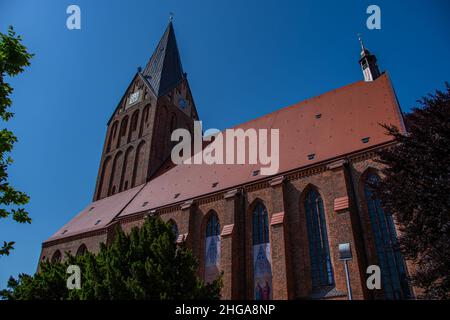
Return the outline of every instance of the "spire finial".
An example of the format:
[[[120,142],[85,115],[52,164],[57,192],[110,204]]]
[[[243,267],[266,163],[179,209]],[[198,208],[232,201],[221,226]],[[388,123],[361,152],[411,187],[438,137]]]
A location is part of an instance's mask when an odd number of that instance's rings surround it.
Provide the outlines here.
[[[174,13],[173,12],[169,12],[169,22],[172,22],[174,17]]]
[[[358,35],[358,39],[360,43],[362,52],[364,52],[365,48],[362,38],[360,33],[356,34]]]

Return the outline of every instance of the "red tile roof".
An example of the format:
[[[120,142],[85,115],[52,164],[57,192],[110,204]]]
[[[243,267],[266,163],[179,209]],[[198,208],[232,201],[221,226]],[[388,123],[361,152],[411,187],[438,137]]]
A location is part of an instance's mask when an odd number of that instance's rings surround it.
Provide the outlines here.
[[[280,141],[280,165],[278,174],[320,162],[391,141],[391,137],[386,135],[380,123],[392,124],[404,129],[400,110],[387,73],[372,82],[360,81],[301,102],[237,126],[234,128],[279,129]],[[90,213],[84,210],[63,228],[70,230],[64,236],[92,228],[92,222],[97,219],[102,219],[102,224],[95,227],[102,228],[118,214],[122,217],[143,211],[142,203],[147,202],[146,210],[183,201],[221,190],[227,189],[267,177],[259,175],[254,176],[253,172],[260,169],[262,165],[212,165],[202,164],[200,165],[178,165],[150,181],[138,192],[140,187],[94,202],[87,207],[98,206],[97,213]],[[88,214],[97,216],[90,219],[83,217]],[[212,187],[214,182],[219,182],[216,187]],[[98,202],[105,204],[99,207]],[[313,160],[309,155],[314,155]]]
[[[143,185],[141,185],[110,197],[93,202],[89,205],[59,230],[46,241],[50,241],[71,236],[78,234],[95,230],[101,229],[110,223],[133,198],[138,192],[142,189]],[[61,234],[66,230],[65,235]]]

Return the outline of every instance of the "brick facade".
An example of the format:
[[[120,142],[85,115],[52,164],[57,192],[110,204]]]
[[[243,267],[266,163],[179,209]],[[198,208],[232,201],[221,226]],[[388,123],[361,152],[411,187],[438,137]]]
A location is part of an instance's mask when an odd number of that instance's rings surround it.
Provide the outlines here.
[[[183,81],[164,96],[158,97],[147,87],[143,79],[137,74],[109,122],[100,164],[94,197],[95,201],[140,185],[148,181],[162,166],[170,156],[171,148],[173,144],[170,140],[171,133],[178,128],[183,128],[193,132],[194,120],[198,119],[197,115],[187,80]],[[130,106],[128,97],[135,92],[140,92],[140,99]],[[178,106],[181,98],[186,102],[186,106],[183,110]]]
[[[380,165],[373,160],[375,156],[374,149],[363,152],[263,181],[243,186],[163,208],[150,212],[144,211],[129,217],[118,219],[114,222],[127,232],[143,223],[146,214],[155,214],[165,221],[176,222],[180,234],[185,235],[187,244],[199,261],[198,275],[201,279],[204,275],[205,229],[208,218],[213,210],[217,214],[221,227],[221,250],[220,265],[224,275],[224,285],[222,295],[224,299],[249,299],[253,298],[252,236],[251,219],[252,208],[258,200],[268,209],[270,225],[270,235],[273,278],[273,299],[298,299],[311,298],[311,281],[306,222],[303,203],[306,193],[313,188],[319,192],[323,199],[335,282],[335,287],[331,296],[318,297],[329,299],[347,299],[347,291],[343,265],[338,256],[338,243],[350,242],[354,258],[349,263],[350,276],[353,298],[358,299],[383,298],[382,289],[371,292],[365,287],[366,277],[365,271],[368,265],[377,263],[364,196],[361,187],[368,172],[380,170]],[[113,236],[114,228],[110,227],[102,231],[44,244],[40,259],[50,258],[56,250],[74,252],[84,243],[89,251],[97,252],[101,242],[107,243]],[[335,210],[335,200],[348,196],[348,204]]]
[[[342,243],[350,243],[353,258],[348,263],[352,292],[355,299],[384,298],[383,290],[368,290],[366,286],[366,267],[378,263],[364,186],[369,173],[379,173],[380,165],[375,159],[377,150],[395,143],[387,138],[376,122],[388,122],[402,125],[401,115],[390,82],[386,75],[371,84],[357,83],[307,101],[302,105],[287,107],[282,112],[260,118],[256,124],[263,128],[274,126],[276,117],[284,146],[282,160],[285,170],[274,176],[267,177],[255,175],[252,166],[229,167],[211,166],[194,170],[191,166],[176,166],[169,161],[173,144],[169,135],[177,128],[186,128],[192,133],[198,116],[186,76],[182,71],[171,23],[144,72],[138,71],[109,121],[96,186],[93,203],[71,222],[43,244],[40,260],[63,258],[64,251],[74,254],[84,248],[94,253],[98,252],[100,243],[110,244],[118,225],[126,232],[141,225],[146,215],[155,215],[167,222],[176,223],[179,233],[178,242],[185,241],[199,261],[198,276],[205,279],[206,228],[210,217],[216,215],[220,224],[220,269],[224,276],[223,299],[254,299],[254,224],[252,220],[254,207],[263,205],[267,213],[268,241],[270,245],[272,299],[346,299],[348,296],[343,262],[339,260],[338,246]],[[313,288],[310,247],[305,203],[308,195],[312,191],[320,195],[324,222],[321,231],[327,235],[331,267],[334,280],[331,285],[321,289]],[[154,55],[171,49],[172,66],[168,67]],[[172,85],[164,87],[163,75],[170,79]],[[244,176],[242,180],[229,180],[231,175]],[[165,74],[165,67],[172,73],[177,70],[176,75]]]

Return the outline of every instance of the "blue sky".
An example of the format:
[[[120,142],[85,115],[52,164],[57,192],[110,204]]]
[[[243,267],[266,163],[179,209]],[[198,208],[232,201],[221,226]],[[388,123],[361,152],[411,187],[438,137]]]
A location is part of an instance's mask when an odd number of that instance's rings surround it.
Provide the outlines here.
[[[5,32],[8,25],[14,26],[31,52],[36,54],[26,72],[10,81],[14,88],[12,111],[17,115],[6,126],[14,131],[19,139],[12,155],[15,160],[9,171],[12,184],[30,195],[31,200],[27,207],[33,219],[32,225],[20,225],[4,219],[0,220],[0,240],[16,240],[16,248],[9,257],[0,257],[0,288],[4,287],[9,276],[22,272],[32,273],[36,270],[41,243],[91,201],[108,119],[139,66],[144,66],[167,25],[169,12],[175,12],[174,25],[182,60],[204,128],[226,128],[322,93],[362,79],[358,61],[360,49],[356,34],[361,33],[368,48],[377,55],[381,69],[389,72],[403,110],[407,111],[422,96],[443,86],[450,76],[450,1],[432,1],[284,1],[278,0],[254,1],[146,0],[110,1],[62,0],[46,1],[0,0],[0,31]],[[66,27],[66,7],[75,3],[81,7],[82,29],[69,31]],[[381,30],[367,30],[366,25],[366,7],[375,3],[381,7]]]

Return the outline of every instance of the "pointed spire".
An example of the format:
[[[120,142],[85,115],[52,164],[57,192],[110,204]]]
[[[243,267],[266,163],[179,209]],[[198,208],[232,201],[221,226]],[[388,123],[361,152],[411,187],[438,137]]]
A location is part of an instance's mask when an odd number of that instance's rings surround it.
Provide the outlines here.
[[[146,78],[156,94],[158,96],[164,95],[168,91],[184,79],[185,76],[183,71],[172,22],[172,19],[169,19],[169,23],[153,54],[147,64],[142,74]]]

